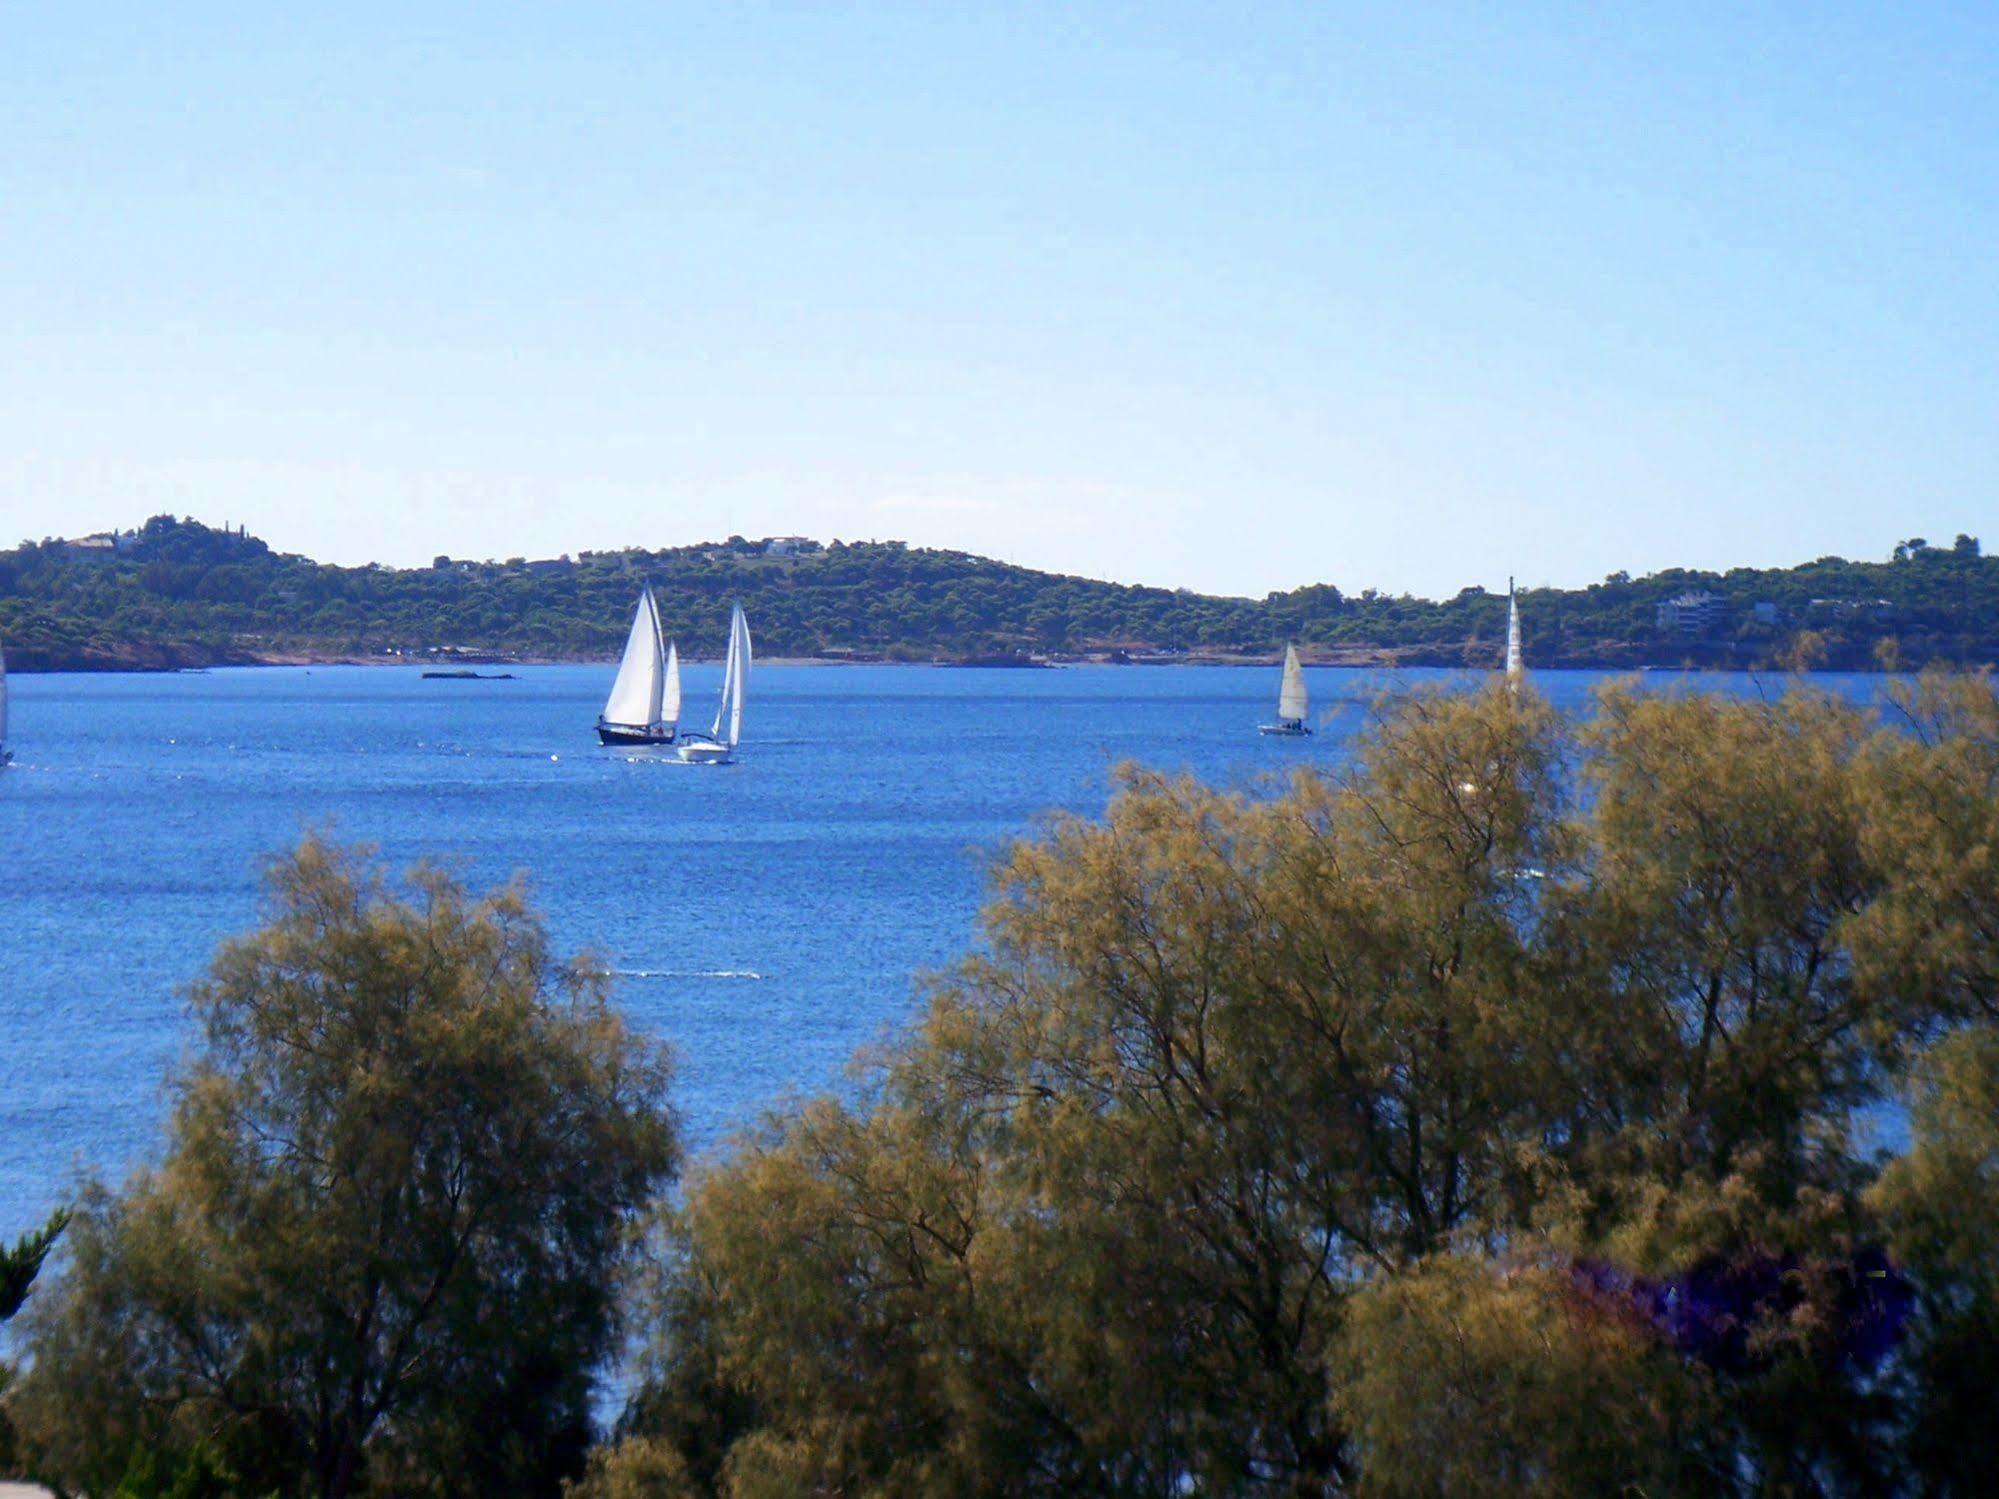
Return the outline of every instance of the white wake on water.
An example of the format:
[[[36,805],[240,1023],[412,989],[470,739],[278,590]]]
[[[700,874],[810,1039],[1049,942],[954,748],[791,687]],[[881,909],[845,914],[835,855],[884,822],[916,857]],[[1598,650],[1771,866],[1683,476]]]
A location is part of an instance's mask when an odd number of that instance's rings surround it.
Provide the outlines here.
[[[601,976],[621,978],[733,980],[762,981],[766,976],[755,970],[703,970],[624,968],[602,970]]]

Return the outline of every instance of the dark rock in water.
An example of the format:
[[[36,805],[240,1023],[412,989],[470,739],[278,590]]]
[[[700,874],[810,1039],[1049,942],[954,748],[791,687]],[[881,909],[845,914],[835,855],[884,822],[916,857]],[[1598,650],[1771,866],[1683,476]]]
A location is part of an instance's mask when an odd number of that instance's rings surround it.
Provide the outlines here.
[[[425,670],[421,675],[425,679],[470,680],[516,680],[515,674],[509,672],[493,673],[482,673],[468,669],[456,669],[454,670]]]

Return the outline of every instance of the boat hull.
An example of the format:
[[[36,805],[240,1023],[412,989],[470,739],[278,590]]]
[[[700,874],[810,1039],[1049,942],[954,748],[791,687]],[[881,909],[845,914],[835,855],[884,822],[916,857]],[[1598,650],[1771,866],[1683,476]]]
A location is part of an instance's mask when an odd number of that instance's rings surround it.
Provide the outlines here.
[[[606,724],[601,722],[596,726],[601,745],[650,746],[665,746],[674,744],[677,740],[677,729],[660,729]]]
[[[690,740],[679,745],[679,755],[683,762],[690,764],[729,764],[733,752],[730,746],[712,741],[700,740]]]
[[[1259,726],[1259,733],[1267,736],[1290,737],[1309,737],[1313,731],[1302,722],[1280,722]]]

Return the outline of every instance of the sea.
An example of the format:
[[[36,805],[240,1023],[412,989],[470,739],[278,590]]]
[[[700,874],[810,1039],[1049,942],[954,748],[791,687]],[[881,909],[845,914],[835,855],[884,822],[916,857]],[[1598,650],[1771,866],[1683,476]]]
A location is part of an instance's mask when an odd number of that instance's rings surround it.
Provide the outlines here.
[[[1249,789],[1276,785],[1296,766],[1338,766],[1381,693],[1487,679],[1441,672],[1308,669],[1317,735],[1296,739],[1259,736],[1277,690],[1274,669],[1149,666],[1007,669],[759,664],[735,764],[692,768],[656,751],[599,748],[592,727],[613,672],[588,665],[513,666],[511,680],[438,680],[395,666],[253,668],[174,674],[14,675],[10,768],[0,773],[0,1239],[34,1227],[90,1173],[111,1179],[160,1151],[169,1077],[194,1040],[183,997],[222,940],[259,924],[264,862],[312,829],[375,846],[394,866],[440,860],[481,888],[523,874],[561,952],[587,952],[614,976],[614,1002],[678,1053],[675,1097],[690,1150],[699,1157],[789,1098],[853,1085],[852,1059],[914,1017],[928,975],[974,947],[992,857],[1052,810],[1100,811],[1123,761]],[[1600,675],[1541,671],[1534,684],[1562,707],[1584,706]],[[1753,676],[1647,677],[1646,681],[1735,692],[1782,690]],[[719,666],[685,668],[690,724],[719,690]],[[1823,676],[1819,684],[1866,697],[1880,678]]]

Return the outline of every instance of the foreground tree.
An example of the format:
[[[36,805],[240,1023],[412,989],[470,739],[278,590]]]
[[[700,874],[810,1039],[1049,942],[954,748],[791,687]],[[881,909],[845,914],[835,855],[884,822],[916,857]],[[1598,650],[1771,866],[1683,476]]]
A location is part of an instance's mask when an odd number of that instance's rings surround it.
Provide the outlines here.
[[[1884,1258],[1885,1211],[1864,1193],[1876,1164],[1851,1127],[1933,1037],[1978,1016],[1993,961],[1987,889],[1957,895],[1943,943],[1918,939],[1923,883],[1944,880],[1938,805],[1987,773],[1973,734],[1890,735],[1859,710],[1807,694],[1776,700],[1610,693],[1588,724],[1564,724],[1531,694],[1493,692],[1404,702],[1365,735],[1349,770],[1259,799],[1134,772],[1100,823],[1063,818],[1001,862],[984,951],[939,985],[924,1019],[852,1104],[820,1099],[780,1118],[691,1185],[655,1295],[656,1347],[646,1383],[591,1482],[596,1493],[1143,1494],[1562,1492],[1885,1492],[1912,1480],[1910,1434],[1943,1387],[1904,1378],[1915,1347],[1905,1329],[1914,1264]]]
[[[588,971],[554,962],[542,927],[515,885],[476,900],[444,872],[419,868],[403,897],[358,853],[311,838],[271,869],[271,922],[255,935],[225,944],[192,999],[202,1047],[179,1079],[166,1158],[115,1188],[91,1186],[71,1225],[68,1268],[30,1315],[31,1366],[13,1402],[28,1450],[49,1478],[93,1493],[204,1474],[218,1491],[320,1495],[550,1493],[583,1466],[592,1375],[612,1348],[614,1289],[641,1211],[670,1177],[678,1159],[663,1052],[627,1030]]]
[[[1712,1446],[1701,1433],[1714,1416],[1712,1387],[1673,1356],[1630,1309],[1544,1265],[1499,1271],[1468,1256],[1443,1255],[1408,1273],[1377,1279],[1353,1298],[1334,1353],[1334,1402],[1347,1423],[1367,1492],[1383,1495],[1697,1494],[1721,1487],[1704,1467]]]
[[[66,1209],[58,1209],[41,1229],[23,1235],[9,1248],[0,1246],[0,1325],[9,1321],[21,1308],[36,1279],[68,1223],[70,1215]],[[14,1369],[4,1359],[0,1359],[0,1477],[14,1476],[18,1462],[16,1435],[3,1398],[14,1377]]]
[[[68,1223],[70,1215],[66,1208],[55,1212],[41,1229],[22,1235],[11,1248],[0,1247],[0,1324],[8,1321],[20,1310],[33,1284]]]
[[[1903,1434],[1906,1468],[1929,1476],[1935,1493],[1986,1493],[1999,1465],[1999,1273],[1999,1026],[1984,1024],[1959,1032],[1940,1045],[1915,1078],[1911,1149],[1884,1172],[1872,1193],[1899,1259],[1910,1267],[1919,1296],[1914,1339],[1898,1370],[1912,1418]]]

